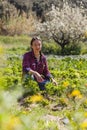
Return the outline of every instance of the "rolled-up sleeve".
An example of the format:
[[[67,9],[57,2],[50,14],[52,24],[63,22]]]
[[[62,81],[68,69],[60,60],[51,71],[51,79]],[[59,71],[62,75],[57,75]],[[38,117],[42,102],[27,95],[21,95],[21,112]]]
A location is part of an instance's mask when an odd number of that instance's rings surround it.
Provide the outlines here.
[[[30,66],[28,58],[29,58],[28,55],[29,54],[24,54],[23,57],[22,67],[22,71],[26,73],[30,70]]]

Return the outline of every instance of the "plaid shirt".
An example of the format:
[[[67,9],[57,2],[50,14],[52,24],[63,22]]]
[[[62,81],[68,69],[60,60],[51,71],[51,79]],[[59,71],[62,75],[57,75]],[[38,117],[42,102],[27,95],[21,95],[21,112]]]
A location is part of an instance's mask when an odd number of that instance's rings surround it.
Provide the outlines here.
[[[31,51],[26,53],[25,53],[23,57],[23,64],[22,62],[23,72],[27,73],[30,69],[31,69],[38,72],[38,73],[42,75],[46,78],[50,78],[51,76],[51,75],[48,68],[46,57],[45,58],[44,54],[41,53],[40,58],[40,59],[38,62],[34,55],[33,51]]]

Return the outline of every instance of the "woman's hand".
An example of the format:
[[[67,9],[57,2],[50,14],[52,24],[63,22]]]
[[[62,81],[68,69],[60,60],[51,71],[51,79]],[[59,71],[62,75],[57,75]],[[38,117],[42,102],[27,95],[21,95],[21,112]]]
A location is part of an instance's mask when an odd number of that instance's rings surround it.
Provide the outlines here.
[[[57,86],[59,84],[55,81],[56,80],[52,78],[52,81],[55,86]]]
[[[37,72],[35,72],[34,75],[36,78],[38,82],[43,82],[44,80],[41,75]]]
[[[41,75],[37,72],[32,70],[31,68],[29,72],[29,73],[34,75],[36,78],[37,82],[43,82],[44,80]]]

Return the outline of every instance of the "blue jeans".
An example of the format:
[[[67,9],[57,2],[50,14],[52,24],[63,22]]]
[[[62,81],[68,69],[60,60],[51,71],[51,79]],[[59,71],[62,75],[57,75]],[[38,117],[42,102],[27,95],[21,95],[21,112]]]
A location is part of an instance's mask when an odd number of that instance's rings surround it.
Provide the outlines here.
[[[46,89],[45,86],[46,84],[50,82],[50,80],[48,79],[46,79],[42,82],[37,82],[36,79],[33,79],[35,78],[29,75],[30,74],[25,74],[24,79],[27,79],[29,77],[33,80],[34,80],[38,83],[39,89],[42,91]]]
[[[42,82],[38,82],[38,85],[41,91],[45,90],[45,88],[46,90],[45,85],[50,82],[50,80],[46,80],[46,79]]]

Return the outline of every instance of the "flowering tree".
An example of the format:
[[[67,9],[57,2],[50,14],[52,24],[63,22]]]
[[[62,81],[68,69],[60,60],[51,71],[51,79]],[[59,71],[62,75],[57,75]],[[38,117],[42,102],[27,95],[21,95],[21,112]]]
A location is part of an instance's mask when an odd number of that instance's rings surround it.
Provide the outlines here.
[[[64,47],[69,44],[72,43],[79,43],[79,41],[83,39],[85,35],[84,35],[87,30],[87,17],[85,12],[86,10],[82,8],[76,7],[72,7],[66,3],[67,4],[64,4],[62,9],[57,8],[59,7],[52,6],[52,10],[48,13],[47,14],[47,18],[46,22],[42,23],[38,23],[36,26],[37,29],[36,29],[39,34],[42,35],[46,36],[48,38],[52,38],[55,42],[61,46],[61,50],[63,54]]]

